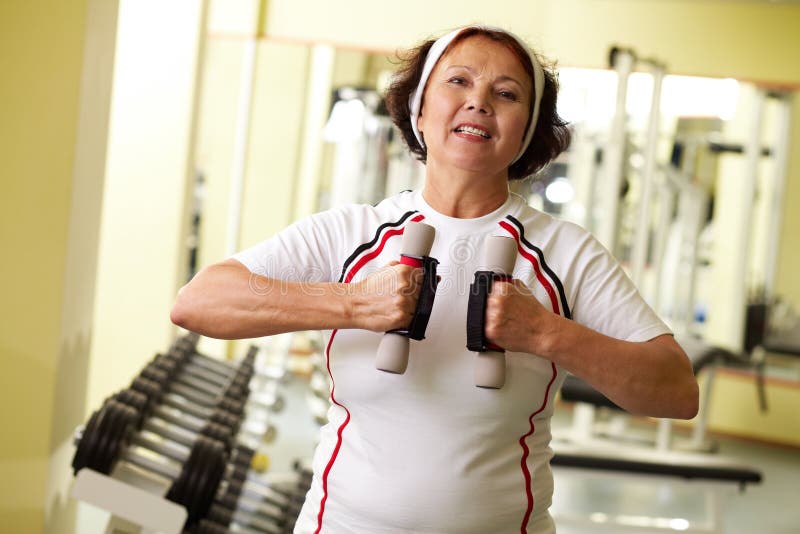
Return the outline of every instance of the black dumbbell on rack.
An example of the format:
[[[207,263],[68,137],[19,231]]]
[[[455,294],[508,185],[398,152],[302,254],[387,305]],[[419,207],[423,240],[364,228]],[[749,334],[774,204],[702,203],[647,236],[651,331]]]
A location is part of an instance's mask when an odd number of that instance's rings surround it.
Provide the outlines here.
[[[203,373],[204,369],[197,370],[193,363],[187,363],[187,358],[174,356],[175,348],[169,354],[157,356],[153,362],[168,369],[172,367],[179,369],[182,375],[187,377],[182,384],[176,385],[176,391],[197,400],[196,392],[187,392],[184,386],[193,386],[187,380],[201,380],[205,377],[210,375],[214,377],[212,386],[207,385],[204,389],[206,393],[211,393],[215,388],[230,387],[227,381],[233,381],[234,386],[246,394],[246,401],[249,414],[247,429],[248,433],[261,435],[264,441],[272,441],[275,436],[275,429],[270,423],[269,412],[279,412],[283,407],[284,403],[282,396],[277,392],[277,381],[271,380],[265,384],[255,383],[262,389],[255,391],[250,391],[249,384],[253,377],[252,367],[244,366],[249,357],[240,365],[240,369],[234,373],[228,373],[224,378],[221,374],[211,373]],[[207,359],[215,365],[228,365],[203,356],[202,359]],[[247,356],[254,356],[258,349],[252,346]]]
[[[244,517],[251,525],[267,519],[277,523],[288,514],[295,515],[299,512],[299,505],[292,495],[284,493],[264,482],[255,476],[248,476],[255,451],[240,444],[236,445],[229,430],[217,424],[207,422],[201,426],[202,421],[198,420],[198,427],[193,431],[185,429],[186,416],[177,417],[173,422],[166,418],[161,405],[149,403],[147,397],[138,391],[127,388],[113,396],[113,400],[123,403],[135,409],[140,416],[136,426],[142,430],[138,440],[149,448],[176,461],[181,461],[186,457],[186,452],[199,434],[222,442],[228,452],[233,449],[231,476],[226,478],[233,488],[237,489],[235,496],[231,496],[233,492],[229,490],[225,499],[221,504],[226,510],[217,510],[216,518],[234,517],[242,522]]]
[[[197,352],[193,345],[181,338],[165,355],[180,362],[186,372],[195,377],[203,379],[213,383],[222,384],[231,377],[234,367],[230,364],[220,361]],[[278,412],[284,408],[284,400],[277,390],[278,380],[266,377],[265,381],[260,380],[256,382],[260,386],[250,397],[251,402],[271,411]],[[246,385],[256,376],[254,361],[258,350],[257,346],[251,346],[245,358],[237,364],[236,369],[240,372],[244,370],[248,371]]]
[[[217,418],[212,421],[204,421],[184,414],[177,410],[166,410],[161,404],[151,403],[147,397],[138,391],[129,388],[116,394],[112,398],[135,409],[141,415],[137,426],[141,429],[157,435],[163,438],[185,446],[190,446],[199,434],[222,442],[228,453],[232,453],[233,462],[245,469],[245,474],[255,464],[261,465],[265,463],[266,457],[244,444],[236,441],[232,431],[237,425],[234,417],[227,414],[222,414],[233,422],[227,422],[223,419]],[[254,483],[258,483],[258,478],[252,476]]]
[[[186,507],[189,518],[186,525],[192,525],[204,516],[216,521],[225,520],[257,528],[263,532],[280,531],[286,520],[287,510],[297,511],[287,497],[246,480],[248,452],[240,448],[229,457],[222,443],[200,434],[190,446],[175,442],[149,431],[143,423],[146,419],[132,406],[121,403],[119,399],[135,396],[135,392],[124,390],[107,401],[101,409],[92,416],[86,426],[76,434],[78,447],[72,464],[76,474],[84,466],[109,475],[118,462],[123,461],[163,478],[174,481],[167,494],[167,498]]]
[[[237,373],[223,386],[219,386],[183,372],[181,364],[167,356],[157,355],[139,374],[144,377],[159,382],[166,379],[168,383],[168,388],[192,401],[204,406],[213,406],[217,404],[220,397],[224,396],[244,403],[250,394],[244,374]]]
[[[184,446],[191,447],[192,443],[201,435],[220,442],[224,445],[226,453],[230,453],[233,447],[240,445],[235,442],[233,432],[239,423],[234,416],[227,414],[222,415],[230,419],[230,423],[226,423],[223,419],[217,418],[205,421],[189,417],[184,414],[175,417],[161,405],[157,404],[157,398],[152,399],[156,402],[152,402],[147,396],[136,390],[130,388],[121,391],[112,397],[116,401],[122,403],[135,409],[139,415],[137,427]]]
[[[146,366],[131,386],[148,398],[147,413],[151,413],[162,420],[185,428],[191,432],[198,432],[208,422],[215,423],[230,428],[230,433],[249,446],[257,446],[258,441],[269,441],[275,438],[275,428],[266,424],[263,434],[252,433],[252,424],[245,430],[240,432],[244,418],[246,398],[235,383],[231,387],[221,391],[200,392],[191,388],[189,384],[178,382],[175,377],[179,374],[177,367],[171,367],[163,361],[154,361]]]
[[[220,413],[227,414],[238,419],[244,416],[245,408],[242,402],[231,398],[225,397],[220,398],[216,406],[211,407],[198,405],[191,400],[173,391],[165,390],[164,382],[155,380],[141,375],[132,380],[131,388],[144,394],[152,402],[175,408],[182,412],[204,420],[214,420],[215,414]],[[159,371],[160,375],[155,377],[165,381],[168,379],[167,375]],[[147,375],[152,376],[152,372]]]
[[[222,444],[215,440],[199,436],[181,462],[148,448],[149,442],[135,431],[141,416],[136,410],[110,398],[98,411],[94,412],[85,426],[76,432],[77,447],[72,463],[74,474],[86,467],[107,475],[111,474],[118,462],[127,462],[170,482],[166,495],[167,499],[185,507],[187,511],[187,525],[193,525],[206,515],[217,493],[226,470],[228,457]]]
[[[265,436],[267,441],[274,439],[274,428],[269,423],[268,411],[278,411],[282,404],[282,399],[276,391],[251,393],[248,386],[253,374],[245,368],[240,369],[226,378],[227,382],[219,379],[212,383],[203,379],[201,374],[192,372],[190,367],[181,358],[168,354],[157,356],[143,372],[142,375],[159,383],[166,379],[160,372],[166,373],[171,381],[170,386],[171,391],[190,400],[194,404],[206,407],[219,401],[218,397],[221,393],[230,399],[245,402],[252,413],[251,424],[247,426],[251,433],[257,433]]]
[[[224,533],[231,532],[252,532],[249,528],[256,528],[258,533],[279,534],[291,534],[307,490],[301,477],[293,473],[289,480],[272,481],[263,488],[267,490],[252,494],[252,485],[249,494],[247,488],[242,486],[239,478],[233,475],[228,482],[225,494],[219,496],[210,509],[205,519],[191,531],[195,534]]]
[[[255,359],[259,350],[257,346],[252,345],[243,359],[234,364],[221,361],[203,354],[197,351],[197,342],[199,338],[196,334],[191,333],[176,340],[170,348],[168,354],[183,358],[190,364],[193,371],[199,375],[206,376],[216,374],[223,378],[229,375],[233,366],[246,367],[251,370],[251,380],[255,379],[257,386],[253,401],[273,411],[281,411],[284,405],[284,399],[277,391],[277,385],[285,376],[285,370],[277,370],[261,369],[256,373]]]

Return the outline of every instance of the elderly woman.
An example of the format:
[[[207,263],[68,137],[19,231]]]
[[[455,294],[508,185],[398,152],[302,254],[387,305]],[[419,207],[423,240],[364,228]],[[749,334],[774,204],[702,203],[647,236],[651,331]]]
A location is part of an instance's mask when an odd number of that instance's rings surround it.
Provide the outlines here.
[[[548,509],[553,491],[549,426],[554,397],[568,372],[577,375],[631,413],[689,419],[697,413],[697,385],[685,354],[609,253],[584,229],[534,210],[508,188],[509,181],[535,173],[568,147],[570,133],[555,111],[557,87],[554,74],[519,38],[502,29],[473,26],[459,29],[409,52],[387,95],[388,106],[411,151],[427,164],[424,189],[395,195],[374,206],[352,205],[320,213],[298,222],[264,242],[203,270],[180,292],[171,317],[177,325],[216,338],[242,338],[313,329],[327,330],[326,359],[333,384],[328,424],[323,427],[313,461],[314,478],[295,532],[367,533],[554,532]],[[473,386],[473,354],[464,346],[469,284],[487,236],[505,235],[519,242],[513,283],[495,285],[486,305],[486,338],[507,350],[507,379],[502,389],[484,389]],[[397,262],[404,227],[419,219],[437,230],[431,256],[438,259],[440,280],[425,340],[413,342],[406,374],[376,372],[374,361],[382,332],[409,325],[419,293],[419,269]]]

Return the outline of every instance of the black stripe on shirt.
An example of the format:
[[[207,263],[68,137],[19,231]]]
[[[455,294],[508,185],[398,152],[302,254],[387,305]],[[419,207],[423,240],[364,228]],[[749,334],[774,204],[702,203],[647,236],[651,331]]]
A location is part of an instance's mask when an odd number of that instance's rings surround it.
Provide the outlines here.
[[[564,316],[569,319],[572,319],[571,311],[567,302],[563,284],[546,262],[542,250],[530,243],[524,236],[524,228],[520,221],[511,215],[505,217],[518,229],[521,242],[528,248],[534,251],[538,256],[541,268],[546,272],[555,285],[558,291]]]
[[[346,273],[349,267],[357,257],[361,255],[365,251],[373,247],[378,241],[383,230],[390,227],[396,227],[401,225],[411,216],[418,212],[415,210],[406,212],[399,220],[392,222],[388,222],[383,224],[378,227],[372,240],[357,247],[355,251],[348,257],[343,266],[339,280],[340,284],[344,280]]]

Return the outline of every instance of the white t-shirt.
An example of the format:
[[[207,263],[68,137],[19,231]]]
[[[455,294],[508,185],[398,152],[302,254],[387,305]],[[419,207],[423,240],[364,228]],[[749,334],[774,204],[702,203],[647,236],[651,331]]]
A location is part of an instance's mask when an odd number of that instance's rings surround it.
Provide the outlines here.
[[[360,330],[326,331],[326,358],[332,381],[332,404],[313,459],[314,479],[296,526],[295,533],[446,533],[555,532],[548,512],[553,490],[549,425],[555,396],[566,372],[546,359],[531,354],[508,352],[505,387],[497,390],[474,387],[473,372],[475,354],[466,349],[466,317],[470,283],[481,259],[484,239],[492,234],[516,237],[520,248],[513,275],[524,282],[547,308],[607,335],[630,341],[644,341],[669,332],[609,253],[584,229],[532,209],[515,193],[496,211],[476,219],[459,219],[442,215],[430,207],[419,192],[402,192],[376,205],[352,205],[320,213],[297,222],[273,238],[233,256],[255,273],[290,281],[356,281],[399,257],[403,227],[411,220],[422,220],[437,230],[431,256],[438,260],[440,280],[425,340],[412,341],[406,374],[398,375],[375,370],[375,354],[382,334]]]

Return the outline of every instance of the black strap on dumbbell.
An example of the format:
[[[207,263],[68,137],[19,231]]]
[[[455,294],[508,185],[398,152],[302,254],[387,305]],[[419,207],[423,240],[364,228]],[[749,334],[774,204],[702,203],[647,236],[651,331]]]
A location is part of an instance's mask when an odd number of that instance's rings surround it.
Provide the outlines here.
[[[485,316],[487,301],[494,281],[508,281],[512,277],[489,271],[475,271],[474,280],[470,287],[467,315],[467,348],[474,352],[503,351],[504,349],[489,342],[485,335]]]
[[[427,326],[431,315],[436,289],[438,285],[437,269],[438,261],[434,258],[426,256],[424,257],[412,257],[422,262],[423,278],[419,295],[415,311],[408,328],[392,330],[391,333],[399,334],[414,340],[420,340],[424,339]]]

